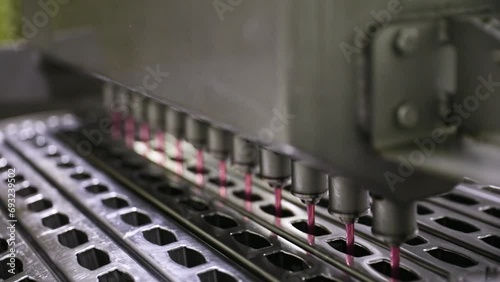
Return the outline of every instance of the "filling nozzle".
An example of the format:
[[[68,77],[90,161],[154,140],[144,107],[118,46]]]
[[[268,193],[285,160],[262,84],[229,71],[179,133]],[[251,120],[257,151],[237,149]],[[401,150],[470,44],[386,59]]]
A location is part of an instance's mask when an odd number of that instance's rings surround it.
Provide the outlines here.
[[[291,171],[291,161],[288,157],[274,152],[267,149],[262,148],[258,151],[260,152],[259,164],[260,172],[260,176],[269,183],[270,186],[274,188],[282,188],[287,185],[290,181]]]
[[[417,208],[415,202],[397,202],[377,196],[372,195],[372,206],[373,220],[372,231],[373,235],[384,241],[390,246],[391,262],[391,276],[396,279],[399,277],[400,263],[400,246],[410,239],[416,237],[418,232],[418,226],[416,220],[416,212]]]
[[[173,159],[178,161],[179,163],[183,161],[183,150],[182,141],[185,136],[185,122],[186,116],[183,112],[171,107],[167,107],[164,113],[165,117],[164,121],[165,123],[166,132],[172,136],[176,139],[176,145],[175,143],[176,151],[175,156],[173,156]]]
[[[330,214],[338,217],[345,224],[346,230],[346,245],[348,257],[347,258],[348,265],[350,266],[352,255],[354,255],[355,237],[354,235],[355,223],[359,217],[367,213],[370,207],[369,202],[369,193],[351,180],[344,177],[337,176],[329,178],[329,205],[328,210]]]
[[[226,186],[227,180],[227,160],[229,156],[231,149],[232,142],[231,141],[231,134],[229,131],[212,126],[208,130],[208,152],[212,154],[215,158],[219,160],[219,185],[222,189]]]
[[[293,162],[292,182],[292,186],[291,193],[307,204],[316,205],[327,192],[328,190],[328,176],[324,173],[320,171],[303,164],[299,162]]]
[[[292,181],[292,186],[291,193],[303,201],[306,205],[308,218],[307,222],[308,228],[308,239],[310,245],[314,244],[314,238],[316,226],[315,223],[315,206],[328,191],[328,176],[324,173],[299,162],[293,162]]]
[[[208,124],[205,122],[195,118],[191,116],[186,116],[185,121],[185,140],[193,145],[197,150],[203,150],[207,144],[207,132]]]
[[[237,167],[242,169],[246,173],[251,173],[258,160],[258,148],[251,142],[239,136],[235,135],[232,139],[232,164]]]
[[[208,152],[214,156],[217,160],[224,161],[228,158],[231,151],[232,143],[231,135],[232,135],[229,131],[222,129],[216,127],[210,126],[208,130]]]
[[[135,133],[138,127],[139,131],[139,139],[143,142],[149,147],[150,135],[150,131],[148,122],[148,118],[147,114],[149,102],[149,98],[139,93],[135,93],[132,97],[131,103],[132,109],[131,107],[133,117],[135,121],[134,132],[134,141],[136,137]]]
[[[337,176],[329,178],[329,205],[328,209],[329,213],[339,218],[344,224],[351,224],[356,222],[357,218],[367,213],[370,208],[369,195],[368,191],[363,189],[358,185],[349,179],[344,177]]]
[[[119,96],[117,91],[117,87],[110,82],[105,82],[103,89],[103,107],[107,116],[111,118],[111,131],[113,139],[121,139],[122,133],[121,134],[122,128],[122,119],[123,115],[120,111],[120,109],[118,104],[119,100]]]
[[[232,163],[237,169],[241,169],[245,175],[245,192],[246,200],[249,201],[251,200],[253,183],[252,182],[252,175],[253,169],[257,161],[258,157],[258,150],[256,146],[251,142],[239,136],[235,135],[232,139]]]
[[[197,181],[198,185],[204,185],[204,178],[203,174],[204,170],[204,157],[203,150],[207,144],[207,132],[208,124],[191,116],[187,116],[185,120],[185,137],[186,141],[192,144],[195,149],[197,149],[196,158],[196,165]]]
[[[275,189],[275,214],[276,218],[281,218],[281,205],[282,189],[289,183],[291,174],[291,160],[285,156],[271,151],[263,148],[259,149],[259,158],[260,176],[269,183],[270,186]]]
[[[407,202],[401,203],[377,196],[372,196],[372,207],[371,207],[373,218],[372,232],[374,236],[378,237],[391,246],[398,246],[417,236],[418,230],[416,219],[416,202]]]
[[[165,122],[165,112],[166,106],[156,101],[151,99],[148,104],[147,109],[147,118],[150,128],[150,129],[155,136],[155,149],[161,152],[165,152],[165,129],[166,131]]]

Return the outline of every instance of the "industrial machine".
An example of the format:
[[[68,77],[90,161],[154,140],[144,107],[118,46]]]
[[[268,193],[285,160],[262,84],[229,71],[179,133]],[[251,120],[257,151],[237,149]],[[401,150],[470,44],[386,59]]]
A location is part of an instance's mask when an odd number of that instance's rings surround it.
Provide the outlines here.
[[[13,42],[0,51],[0,169],[3,187],[0,191],[0,279],[7,281],[182,281],[220,282],[253,281],[500,281],[500,83],[500,2],[493,0],[275,0],[168,0],[164,1],[26,0],[23,5],[21,34],[25,40]]]

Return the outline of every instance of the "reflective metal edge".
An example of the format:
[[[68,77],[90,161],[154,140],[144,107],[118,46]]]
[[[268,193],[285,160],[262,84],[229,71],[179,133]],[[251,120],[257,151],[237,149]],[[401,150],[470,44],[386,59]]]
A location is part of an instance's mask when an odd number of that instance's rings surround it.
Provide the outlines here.
[[[17,191],[29,187],[34,187],[39,191],[23,199],[17,196],[16,215],[22,225],[33,237],[51,260],[67,278],[77,281],[85,281],[96,280],[98,276],[117,270],[129,274],[136,281],[158,281],[132,259],[95,225],[64,198],[49,183],[4,145],[1,145],[2,156],[16,169],[16,174],[24,176],[26,180],[16,184]],[[110,263],[93,270],[86,269],[77,262],[77,254],[93,248],[103,251],[109,256]],[[74,248],[63,246],[58,240],[58,235],[73,229],[85,232],[89,241]],[[65,214],[69,218],[69,223],[53,229],[43,225],[42,219],[58,213]],[[46,199],[52,202],[52,206],[38,212],[30,211],[28,205],[42,199]],[[5,203],[8,198],[7,189],[0,189],[0,196]],[[2,181],[7,174],[2,173]]]
[[[69,156],[76,167],[72,169],[62,170],[57,167],[55,159],[46,158],[44,149],[37,149],[29,146],[27,142],[22,143],[13,136],[9,136],[11,145],[15,147],[26,157],[30,159],[36,156],[36,162],[35,166],[57,183],[57,188],[76,206],[83,211],[95,222],[100,222],[105,230],[110,230],[113,236],[123,240],[129,248],[147,262],[157,272],[161,273],[164,279],[180,280],[185,279],[192,281],[197,279],[199,274],[216,269],[228,273],[242,281],[250,280],[252,276],[240,269],[234,267],[212,249],[199,242],[181,228],[167,219],[154,208],[138,198],[133,196],[129,191],[118,185],[108,177],[88,164],[56,140],[48,138],[50,144],[56,147],[61,155]],[[180,247],[188,247],[202,253],[208,262],[195,267],[188,268],[168,260],[168,251],[176,249]],[[160,226],[174,233],[178,241],[160,248],[143,239],[142,232],[156,227]],[[121,215],[137,211],[150,215],[151,223],[138,227],[134,227],[122,221]],[[104,206],[101,201],[103,198],[119,195],[130,203],[130,206],[114,211]],[[85,187],[92,184],[102,184],[109,188],[109,193],[95,195],[85,191]],[[70,175],[75,172],[84,172],[92,175],[91,180],[79,181],[71,178]],[[25,123],[24,128],[29,130],[34,129]],[[38,130],[39,134],[45,130]]]
[[[24,238],[16,227],[14,245],[9,247],[15,248],[15,258],[19,259],[23,264],[23,271],[5,280],[7,282],[21,281],[24,279],[33,279],[40,282],[45,281],[49,282],[56,281],[61,281],[53,275],[44,261],[43,261],[36,255],[34,250],[29,246]],[[7,240],[10,239],[10,231],[7,229],[11,224],[4,213],[5,211],[3,206],[0,213],[0,238]],[[0,254],[0,261],[11,257],[9,250],[6,250]],[[15,225],[17,222],[13,222]]]
[[[477,203],[465,204],[442,197],[434,197],[429,199],[428,201],[461,214],[497,228],[500,228],[500,216],[494,216],[485,212],[486,210],[493,209],[500,211],[500,196],[491,195],[483,189],[486,185],[481,185],[475,184],[476,187],[472,187],[467,184],[461,184],[454,188],[449,194],[456,195],[471,199]]]

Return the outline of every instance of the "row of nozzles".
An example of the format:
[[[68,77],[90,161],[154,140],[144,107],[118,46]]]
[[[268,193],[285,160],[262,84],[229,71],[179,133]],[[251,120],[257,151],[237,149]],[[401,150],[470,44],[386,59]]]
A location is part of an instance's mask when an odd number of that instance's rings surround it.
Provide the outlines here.
[[[291,193],[308,205],[314,205],[329,191],[329,211],[343,222],[349,224],[355,223],[357,218],[366,213],[371,207],[373,216],[372,233],[392,246],[397,246],[416,236],[417,232],[416,213],[416,203],[399,203],[374,195],[370,197],[368,191],[351,179],[336,175],[328,175],[297,160],[292,160],[286,156],[272,151],[258,145],[238,134],[214,125],[184,112],[180,109],[157,101],[139,93],[135,93],[107,82],[104,88],[104,104],[105,108],[117,123],[132,119],[137,128],[145,125],[148,129],[160,134],[167,132],[178,140],[184,140],[190,143],[199,151],[205,150],[219,160],[224,162],[229,158],[232,164],[249,174],[258,166],[260,177],[268,182],[271,187],[280,189],[292,182]]]

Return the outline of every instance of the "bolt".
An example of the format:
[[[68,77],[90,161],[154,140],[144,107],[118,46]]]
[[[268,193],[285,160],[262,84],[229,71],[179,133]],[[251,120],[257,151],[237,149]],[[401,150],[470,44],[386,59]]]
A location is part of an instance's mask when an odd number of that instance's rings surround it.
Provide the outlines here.
[[[403,128],[408,129],[413,128],[417,125],[419,118],[419,114],[417,108],[410,104],[404,104],[400,106],[399,106],[397,110],[397,121],[399,125]]]
[[[395,47],[398,52],[402,55],[409,55],[415,52],[418,47],[419,34],[419,30],[416,28],[405,28],[400,30],[397,34],[395,41]]]

